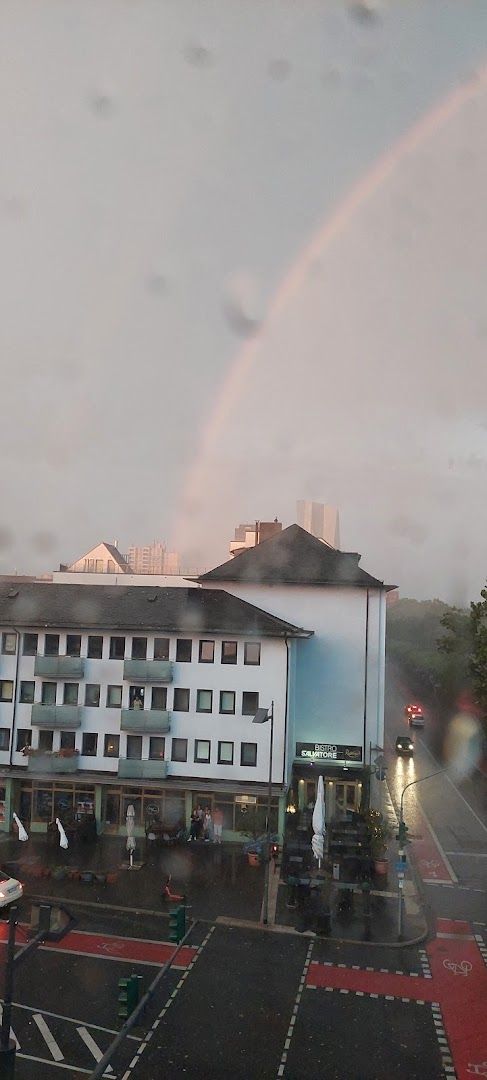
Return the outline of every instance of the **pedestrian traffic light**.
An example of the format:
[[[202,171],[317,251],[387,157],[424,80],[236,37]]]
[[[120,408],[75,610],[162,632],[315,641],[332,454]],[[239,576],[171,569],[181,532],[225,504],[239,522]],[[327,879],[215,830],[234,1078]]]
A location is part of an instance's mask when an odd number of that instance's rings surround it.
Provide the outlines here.
[[[397,834],[396,833],[396,838],[399,842],[400,846],[403,846],[408,843],[408,827],[402,819],[399,823],[399,830]]]
[[[120,979],[118,983],[119,991],[119,995],[118,999],[119,1003],[118,1018],[126,1020],[135,1009],[139,1001],[141,976],[133,974],[127,978]]]
[[[169,938],[171,942],[179,943],[185,935],[186,931],[186,908],[183,906],[179,906],[170,913],[169,927],[170,931]]]

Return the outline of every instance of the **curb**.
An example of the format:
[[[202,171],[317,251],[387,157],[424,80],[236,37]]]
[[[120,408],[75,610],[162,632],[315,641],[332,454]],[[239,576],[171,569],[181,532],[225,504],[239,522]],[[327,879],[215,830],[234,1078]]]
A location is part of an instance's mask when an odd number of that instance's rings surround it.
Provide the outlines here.
[[[225,926],[243,929],[262,931],[266,933],[273,932],[303,938],[316,939],[330,943],[401,949],[417,945],[423,942],[429,935],[429,929],[424,919],[424,928],[418,936],[398,942],[390,941],[369,941],[355,938],[335,937],[320,935],[308,930],[301,933],[294,928],[280,924],[264,925],[260,923],[255,923],[250,920],[236,919],[225,916],[219,916],[215,921],[216,926]]]

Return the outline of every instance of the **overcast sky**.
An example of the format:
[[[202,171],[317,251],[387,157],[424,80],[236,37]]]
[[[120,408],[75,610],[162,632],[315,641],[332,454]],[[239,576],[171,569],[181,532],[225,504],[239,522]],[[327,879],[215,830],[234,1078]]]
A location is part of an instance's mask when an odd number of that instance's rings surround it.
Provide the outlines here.
[[[342,547],[361,552],[363,568],[399,586],[403,595],[438,596],[461,604],[476,596],[487,578],[487,314],[485,309],[487,152],[487,6],[484,0],[379,0],[368,8],[331,0],[42,0],[2,0],[0,45],[0,242],[2,375],[0,571],[41,571],[80,555],[100,539],[119,540],[121,549],[159,537],[180,548],[186,565],[205,567],[223,561],[236,523],[275,516],[290,524],[298,497],[333,502],[340,508]]]

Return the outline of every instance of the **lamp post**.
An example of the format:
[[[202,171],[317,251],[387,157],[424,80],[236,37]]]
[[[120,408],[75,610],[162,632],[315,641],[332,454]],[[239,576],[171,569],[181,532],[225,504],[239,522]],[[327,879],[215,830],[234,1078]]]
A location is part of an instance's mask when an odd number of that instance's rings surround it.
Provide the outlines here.
[[[267,813],[266,836],[266,846],[265,869],[263,911],[262,920],[264,925],[268,925],[269,887],[270,853],[270,825],[272,793],[272,777],[273,743],[274,707],[274,703],[272,700],[270,708],[259,708],[252,721],[253,723],[262,724],[270,721],[270,739],[269,762],[268,794]]]
[[[401,792],[399,819],[399,832],[398,830],[399,848],[398,855],[402,858],[405,854],[403,846],[407,841],[406,836],[406,832],[403,814],[403,810],[404,796],[407,789],[414,785],[418,784],[440,774],[448,771],[445,769],[439,769],[421,778],[416,779],[407,783]],[[399,887],[398,892],[398,940],[402,940],[402,892],[403,882],[401,878],[398,883]]]

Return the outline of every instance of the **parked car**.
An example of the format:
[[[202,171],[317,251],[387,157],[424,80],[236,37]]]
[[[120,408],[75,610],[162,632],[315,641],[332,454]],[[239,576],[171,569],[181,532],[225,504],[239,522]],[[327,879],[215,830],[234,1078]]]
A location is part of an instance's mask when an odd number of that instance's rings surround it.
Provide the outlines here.
[[[411,755],[414,751],[414,745],[409,736],[400,735],[396,739],[395,749],[397,754],[404,754]]]
[[[4,909],[8,907],[13,903],[21,899],[23,895],[23,886],[21,882],[11,876],[7,873],[0,871],[0,908]]]

